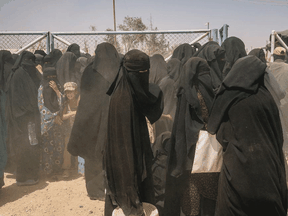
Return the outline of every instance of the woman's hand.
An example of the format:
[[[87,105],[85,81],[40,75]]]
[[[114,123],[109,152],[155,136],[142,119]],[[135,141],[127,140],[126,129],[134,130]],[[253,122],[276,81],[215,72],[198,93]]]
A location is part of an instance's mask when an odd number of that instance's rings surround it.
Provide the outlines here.
[[[54,82],[56,81],[51,80],[49,83],[49,85],[55,92],[60,99],[61,95],[56,83]]]
[[[57,93],[58,90],[59,92],[59,90],[55,82],[55,80],[54,82],[53,80],[49,82],[49,86]]]

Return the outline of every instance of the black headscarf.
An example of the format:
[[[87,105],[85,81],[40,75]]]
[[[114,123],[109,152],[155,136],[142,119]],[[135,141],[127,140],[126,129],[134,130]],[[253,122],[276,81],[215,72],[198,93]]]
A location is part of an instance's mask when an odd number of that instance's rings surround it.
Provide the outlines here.
[[[13,60],[12,55],[10,51],[2,50],[0,52],[0,89],[2,90],[6,89],[6,85],[8,80],[9,75],[10,75],[13,64]]]
[[[43,56],[44,58],[47,54],[46,55],[45,51],[41,50],[35,50],[34,55],[37,54],[39,54]]]
[[[215,89],[219,87],[220,86],[223,79],[222,75],[222,71],[225,63],[222,59],[226,58],[225,57],[225,51],[218,43],[213,41],[209,41],[200,48],[194,55],[195,56],[205,59],[208,63],[211,69],[210,73],[212,80],[213,86]]]
[[[234,64],[231,70],[224,80],[219,90],[216,95],[211,114],[209,119],[208,128],[209,133],[214,134],[216,133],[219,127],[222,120],[226,113],[228,108],[233,104],[243,99],[248,97],[252,94],[255,94],[257,91],[261,82],[258,80],[263,79],[264,83],[264,73],[267,65],[255,56],[248,56],[240,59]]]
[[[248,55],[253,55],[259,58],[262,62],[266,63],[265,54],[263,49],[261,48],[258,48],[251,50]]]
[[[78,44],[74,43],[70,45],[69,45],[66,51],[67,52],[71,52],[75,54],[78,59],[81,55],[80,50],[80,46]]]
[[[35,85],[39,88],[40,82],[40,80],[37,74],[38,74],[38,72],[35,66],[36,66],[35,60],[36,58],[34,54],[28,51],[23,51],[19,57],[16,61],[13,67],[12,66],[12,71],[16,72],[15,71],[19,68],[22,67],[29,75],[33,81]]]
[[[13,61],[13,63],[14,61],[13,66],[19,56],[21,55],[18,54],[12,54]]]
[[[179,45],[173,52],[171,59],[172,58],[176,58],[181,61],[182,66],[184,65],[189,58],[191,58],[196,51],[196,49],[197,48],[193,47],[187,43],[186,43]]]
[[[40,54],[34,54],[36,58],[35,61],[37,66],[38,65],[40,64],[42,67],[44,63],[44,56]]]
[[[154,54],[150,59],[150,70],[149,79],[149,83],[153,83],[159,85],[160,81],[166,76],[167,76],[167,65],[162,55],[158,54]]]
[[[181,63],[178,59],[174,58],[168,61],[167,66],[167,70],[168,76],[164,77],[159,84],[159,86],[163,93],[164,97],[164,107],[163,114],[170,115],[173,120],[175,115],[177,104],[177,93],[179,85],[181,69]]]
[[[60,87],[61,89],[58,79],[57,81],[57,76],[56,69],[52,67],[46,67],[43,71],[43,78],[42,80],[43,92],[44,105],[52,112],[50,113],[54,113],[60,110],[58,99],[56,92],[49,86],[49,82],[52,81],[54,81],[57,85],[58,89],[61,90]]]
[[[154,203],[154,196],[152,176],[152,162],[153,154],[151,149],[147,124],[145,117],[147,117],[152,124],[161,116],[163,108],[162,105],[162,93],[157,85],[153,84],[149,84],[149,71],[150,65],[149,60],[149,56],[138,50],[131,50],[124,56],[121,70],[123,74],[117,85],[113,81],[108,94],[114,93],[111,96],[108,121],[108,140],[105,151],[104,158],[108,184],[107,193],[115,205],[119,205],[123,210],[125,215],[136,214],[141,212],[142,207],[141,203],[144,202]]]
[[[170,174],[174,177],[178,177],[183,174],[185,168],[185,164],[188,159],[193,160],[194,157],[195,147],[198,140],[199,132],[201,129],[205,130],[205,126],[208,120],[208,114],[211,110],[214,94],[210,72],[209,64],[204,59],[197,57],[191,57],[186,63],[183,68],[183,71],[181,75],[181,80],[179,85],[178,98],[178,103],[174,122],[171,141],[172,145],[170,167]],[[207,113],[204,113],[204,108]]]
[[[74,53],[70,52],[65,52],[58,61],[56,65],[57,77],[61,86],[62,88],[66,82],[75,82],[75,65],[77,57],[76,57]]]
[[[49,53],[49,54],[44,57],[44,68],[47,67],[56,67],[56,65],[58,61],[61,57],[62,56],[62,52],[58,49],[54,49],[54,50]]]
[[[230,37],[226,39],[221,46],[225,51],[225,58],[226,62],[223,70],[223,74],[222,79],[224,79],[227,75],[231,69],[233,65],[238,59],[248,55],[247,54],[245,48],[245,46],[242,40],[236,37]]]
[[[112,83],[115,78],[115,72],[114,67],[119,68],[120,63],[120,59],[118,53],[119,52],[115,52],[115,48],[112,44],[105,42],[98,45],[95,51],[95,57],[93,63],[93,69],[99,73],[110,83]]]

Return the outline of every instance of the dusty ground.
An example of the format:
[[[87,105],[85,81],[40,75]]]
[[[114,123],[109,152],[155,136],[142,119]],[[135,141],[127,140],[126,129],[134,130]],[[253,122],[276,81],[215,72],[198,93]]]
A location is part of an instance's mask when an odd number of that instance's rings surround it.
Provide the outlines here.
[[[58,180],[56,181],[50,178],[41,179],[37,185],[29,186],[17,186],[16,183],[15,176],[5,173],[5,186],[0,191],[0,216],[74,216],[93,216],[91,215],[103,216],[104,208],[104,201],[96,200],[93,201],[87,196],[84,177],[81,175],[76,173],[67,179],[62,178],[62,176],[58,176]]]

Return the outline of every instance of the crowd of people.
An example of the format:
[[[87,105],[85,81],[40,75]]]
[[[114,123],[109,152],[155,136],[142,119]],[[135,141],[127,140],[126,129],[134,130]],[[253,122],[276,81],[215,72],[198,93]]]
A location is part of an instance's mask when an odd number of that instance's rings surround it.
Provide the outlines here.
[[[105,199],[105,216],[109,216],[118,214],[139,216],[156,214],[162,216],[209,216],[272,215],[287,216],[287,201],[288,115],[288,64],[284,61],[287,55],[285,49],[279,45],[273,52],[274,62],[268,62],[263,48],[254,49],[247,55],[243,41],[236,37],[229,37],[220,45],[212,40],[204,44],[181,44],[174,51],[167,63],[159,53],[150,57],[138,49],[131,50],[124,55],[119,53],[113,45],[105,42],[98,45],[93,56],[80,53],[79,45],[71,44],[65,53],[55,49],[47,55],[43,50],[36,50],[34,54],[25,50],[18,57],[5,50],[0,51],[0,126],[1,130],[0,151],[0,187],[4,186],[4,171],[14,172],[18,186],[37,184],[42,175],[54,177],[60,174],[66,179],[77,167],[77,155],[85,159],[85,179],[88,196],[93,200]]]

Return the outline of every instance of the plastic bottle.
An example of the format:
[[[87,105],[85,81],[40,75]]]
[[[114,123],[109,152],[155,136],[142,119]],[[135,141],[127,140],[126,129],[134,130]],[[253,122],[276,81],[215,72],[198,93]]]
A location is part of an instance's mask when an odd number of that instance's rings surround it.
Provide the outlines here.
[[[38,143],[37,137],[36,136],[35,127],[35,123],[29,122],[28,125],[28,135],[30,143],[30,145],[37,145]]]

